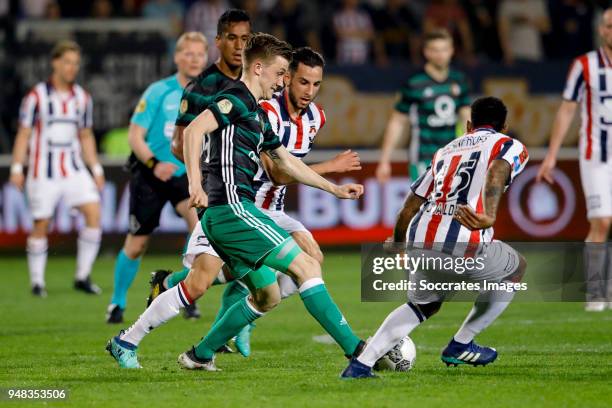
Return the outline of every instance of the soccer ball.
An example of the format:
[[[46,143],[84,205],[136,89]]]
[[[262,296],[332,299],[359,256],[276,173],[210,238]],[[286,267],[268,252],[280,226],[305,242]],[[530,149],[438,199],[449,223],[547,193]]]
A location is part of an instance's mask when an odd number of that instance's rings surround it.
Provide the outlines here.
[[[382,357],[377,361],[374,368],[381,371],[392,371],[405,372],[411,370],[414,366],[416,358],[416,348],[414,343],[407,335],[396,345]]]

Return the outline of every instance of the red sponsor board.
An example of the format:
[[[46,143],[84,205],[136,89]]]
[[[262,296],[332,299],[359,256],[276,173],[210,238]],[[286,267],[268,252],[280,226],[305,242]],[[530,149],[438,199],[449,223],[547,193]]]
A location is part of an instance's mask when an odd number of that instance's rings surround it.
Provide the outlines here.
[[[410,187],[406,163],[394,163],[394,177],[382,186],[374,177],[376,163],[366,163],[361,171],[351,173],[350,177],[333,175],[329,178],[339,182],[356,182],[365,184],[365,195],[359,200],[339,200],[327,193],[304,186],[289,186],[285,211],[302,221],[321,245],[330,246],[354,245],[369,242],[381,242],[391,235],[396,216]],[[538,162],[531,162],[504,195],[495,226],[496,239],[519,241],[582,241],[588,232],[584,199],[580,183],[578,161],[566,160],[559,162],[555,175],[555,185],[534,182],[538,166]],[[0,249],[22,249],[31,224],[25,198],[22,193],[6,183],[0,191]],[[107,185],[103,193],[102,227],[106,236],[119,238],[127,232],[128,222],[128,203],[127,174],[117,167],[106,167]],[[184,223],[169,206],[164,209],[156,236],[166,242],[171,237],[178,244],[172,245],[180,249],[183,234],[187,232]],[[71,210],[60,204],[52,224],[52,235],[60,241],[65,237],[72,236],[83,223]],[[0,179],[8,179],[8,169],[0,167]],[[105,239],[105,243],[119,244],[116,240]]]

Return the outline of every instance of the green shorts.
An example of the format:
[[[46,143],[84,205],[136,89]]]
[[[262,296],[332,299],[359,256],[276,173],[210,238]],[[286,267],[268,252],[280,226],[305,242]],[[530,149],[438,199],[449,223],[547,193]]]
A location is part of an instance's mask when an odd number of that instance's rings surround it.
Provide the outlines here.
[[[282,229],[270,218],[259,210],[252,202],[244,201],[237,204],[230,204],[208,207],[201,220],[203,231],[213,247],[223,261],[227,263],[236,279],[242,278],[251,271],[259,269],[263,264],[279,271],[286,272],[293,259],[302,251],[286,231]]]

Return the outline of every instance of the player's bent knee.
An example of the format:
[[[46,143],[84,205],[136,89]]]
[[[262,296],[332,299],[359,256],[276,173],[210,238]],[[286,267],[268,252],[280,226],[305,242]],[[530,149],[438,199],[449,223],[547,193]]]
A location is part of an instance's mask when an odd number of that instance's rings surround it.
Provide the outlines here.
[[[263,313],[268,312],[276,307],[281,301],[281,296],[279,287],[275,283],[264,288],[257,290],[251,297],[253,303],[257,310]]]
[[[432,303],[416,304],[415,305],[421,312],[425,317],[425,318],[429,318],[435,314],[439,311],[442,305],[442,302],[430,302]]]
[[[519,260],[519,264],[516,270],[510,275],[504,279],[513,282],[520,282],[522,279],[526,271],[527,267],[527,262],[524,256],[520,254],[518,254]]]
[[[315,278],[319,278],[322,276],[320,263],[312,257],[306,253],[302,252],[295,258],[289,266],[288,272],[301,284],[302,283],[309,279]]]

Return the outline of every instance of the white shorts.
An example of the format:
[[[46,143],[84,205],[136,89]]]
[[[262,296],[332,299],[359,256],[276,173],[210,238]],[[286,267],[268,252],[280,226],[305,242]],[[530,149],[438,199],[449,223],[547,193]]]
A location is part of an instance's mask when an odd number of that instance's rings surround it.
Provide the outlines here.
[[[422,280],[429,283],[442,282],[480,282],[484,281],[493,282],[500,282],[518,270],[520,260],[520,256],[516,250],[502,241],[495,240],[483,246],[483,250],[475,256],[475,259],[480,259],[485,266],[481,268],[466,269],[461,275],[454,271],[419,271],[410,275],[410,281],[416,283],[416,289],[408,292],[408,297],[411,302],[418,303],[428,303],[442,301],[452,296],[454,291],[418,289]],[[428,257],[436,257],[441,253],[432,251],[421,251],[417,250],[416,253],[423,253]],[[451,256],[444,254],[441,256],[446,259]]]
[[[582,185],[584,191],[587,211],[587,218],[612,217],[612,159],[605,163],[595,159],[586,160],[581,158],[579,162]]]
[[[100,203],[100,195],[91,175],[86,170],[82,170],[64,178],[53,179],[41,178],[35,179],[28,177],[25,188],[29,206],[32,216],[35,220],[51,218],[61,199],[69,207],[77,207],[89,203]]]
[[[217,257],[219,256],[214,249],[205,235],[200,222],[198,222],[195,227],[190,236],[186,251],[183,256],[183,264],[186,268],[190,268],[197,256],[204,253]],[[304,232],[311,234],[304,226],[303,224],[289,216],[282,211],[273,211],[262,209],[260,209],[263,213],[267,215],[281,228],[290,234],[297,232]]]

